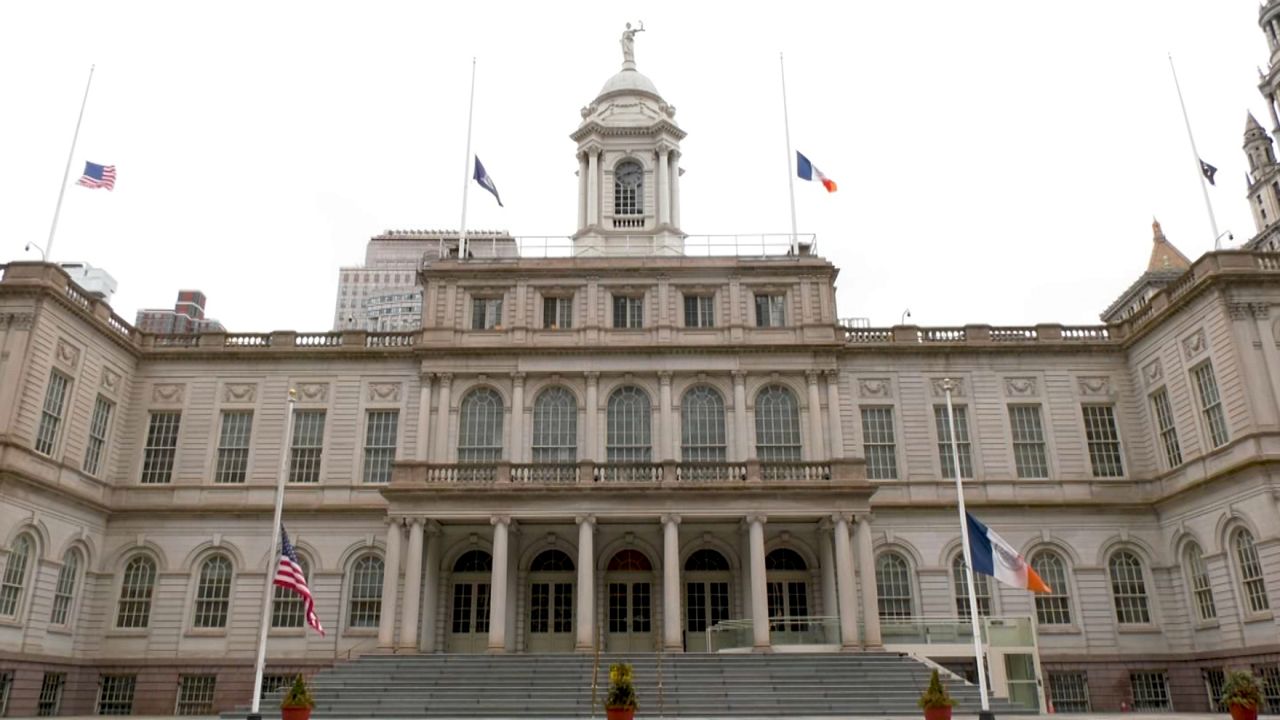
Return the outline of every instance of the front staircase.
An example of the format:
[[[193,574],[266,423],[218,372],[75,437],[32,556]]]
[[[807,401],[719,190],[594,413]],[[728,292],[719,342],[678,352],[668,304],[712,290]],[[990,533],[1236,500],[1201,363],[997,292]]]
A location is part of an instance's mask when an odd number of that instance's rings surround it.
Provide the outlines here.
[[[898,653],[759,654],[686,654],[601,655],[596,699],[602,704],[607,687],[609,663],[632,662],[640,707],[637,715],[675,717],[866,715],[919,715],[916,700],[928,683],[931,667]],[[371,655],[317,674],[312,682],[316,703],[314,718],[428,718],[592,717],[592,656],[575,654],[439,655]],[[946,684],[958,702],[956,713],[976,714],[979,708],[978,688],[950,677]],[[1002,700],[991,702],[995,714],[1035,712]],[[264,717],[278,717],[279,690],[263,701]],[[246,716],[242,710],[222,716],[228,720]],[[604,718],[602,708],[594,716]]]

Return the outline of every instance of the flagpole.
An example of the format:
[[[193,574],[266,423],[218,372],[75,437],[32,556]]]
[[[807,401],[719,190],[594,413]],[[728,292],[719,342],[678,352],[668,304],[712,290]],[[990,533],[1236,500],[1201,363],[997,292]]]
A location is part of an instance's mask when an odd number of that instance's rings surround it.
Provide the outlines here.
[[[956,486],[963,552],[975,657],[979,682],[982,711],[979,717],[985,720],[994,717],[990,711],[989,697],[985,671],[972,558],[963,488],[961,478],[959,450],[953,411],[952,392],[956,384],[952,379],[946,378],[941,382],[945,394],[949,432]]]
[[[73,136],[73,140],[64,171],[64,175],[56,206],[49,236],[45,248],[44,259],[45,263],[51,261],[53,244],[61,206],[69,178],[69,171],[73,160],[79,132],[90,89],[95,66],[91,64],[85,91]]]
[[[784,122],[790,202],[791,230],[791,251],[793,255],[798,255],[798,244],[796,210],[794,190],[795,173],[792,166],[793,156],[791,148],[789,129],[789,118],[785,78],[785,67],[783,53],[779,53]]]
[[[476,60],[473,56],[468,117],[466,149],[466,157],[464,161],[464,187],[462,199],[462,214],[459,239],[459,259],[466,259],[466,227],[468,191],[471,178],[471,147],[476,65]]]
[[[1197,173],[1199,178],[1203,196],[1214,237],[1214,250],[1221,250],[1220,235],[1208,192],[1201,158],[1197,151],[1188,115],[1173,61],[1171,52],[1168,56],[1170,67],[1193,154]]]
[[[270,613],[273,597],[273,581],[280,554],[279,550],[283,501],[290,456],[291,442],[294,429],[294,406],[296,402],[296,391],[291,387],[288,392],[286,433],[283,439],[274,508],[274,516],[272,528],[272,540],[266,566],[259,639],[257,649],[252,701],[247,720],[261,720],[261,715],[259,711],[270,618]]]

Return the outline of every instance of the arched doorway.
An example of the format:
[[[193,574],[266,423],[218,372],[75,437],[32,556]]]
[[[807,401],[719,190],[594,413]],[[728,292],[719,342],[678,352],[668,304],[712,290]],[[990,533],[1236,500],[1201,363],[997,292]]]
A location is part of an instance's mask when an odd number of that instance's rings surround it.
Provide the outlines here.
[[[490,619],[490,585],[492,574],[492,556],[483,550],[472,550],[462,554],[454,564],[451,579],[450,632],[447,643],[448,651],[458,653],[480,653],[487,649]]]
[[[617,552],[611,559],[606,569],[605,584],[607,595],[607,624],[606,649],[610,652],[647,652],[655,650],[652,616],[653,567],[648,558],[642,553],[632,548]]]
[[[529,605],[528,652],[571,652],[574,648],[574,630],[573,625],[574,603],[575,567],[571,558],[563,551],[552,549],[540,553],[531,563],[529,575]]]
[[[708,650],[706,631],[717,623],[730,618],[730,589],[732,578],[729,563],[721,553],[710,549],[700,549],[691,554],[684,564],[685,590],[685,649],[689,652],[704,652]]]
[[[805,618],[810,617],[809,602],[809,573],[806,562],[796,551],[785,548],[777,548],[766,556],[766,569],[768,612],[770,618],[771,644],[776,645],[797,644],[807,641],[810,624]]]

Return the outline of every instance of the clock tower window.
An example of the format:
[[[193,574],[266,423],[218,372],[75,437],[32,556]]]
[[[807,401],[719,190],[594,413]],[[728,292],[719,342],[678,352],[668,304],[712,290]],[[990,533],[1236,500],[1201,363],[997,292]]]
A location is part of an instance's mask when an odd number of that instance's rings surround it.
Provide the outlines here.
[[[628,216],[643,215],[643,183],[644,171],[640,164],[634,161],[624,161],[615,168],[614,177],[614,214],[618,216]]]

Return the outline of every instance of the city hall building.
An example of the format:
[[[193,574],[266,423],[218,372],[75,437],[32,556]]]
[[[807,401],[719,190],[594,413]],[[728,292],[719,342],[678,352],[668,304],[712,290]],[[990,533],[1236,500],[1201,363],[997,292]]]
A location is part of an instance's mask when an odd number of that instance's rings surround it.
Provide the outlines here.
[[[1251,668],[1265,679],[1271,709],[1280,711],[1280,443],[1280,173],[1269,134],[1250,116],[1245,138],[1258,234],[1247,248],[1185,259],[1155,225],[1151,265],[1094,326],[849,327],[838,322],[834,268],[812,238],[766,237],[747,243],[685,234],[680,217],[681,130],[673,109],[627,54],[570,134],[579,164],[577,231],[558,245],[488,232],[461,247],[456,233],[398,231],[377,238],[413,256],[413,278],[392,278],[422,310],[418,329],[309,332],[145,334],[49,264],[9,262],[0,281],[0,702],[10,714],[221,711],[248,700],[279,474],[287,473],[284,521],[307,573],[327,636],[307,630],[297,596],[277,590],[270,613],[268,676],[309,672],[370,653],[656,653],[904,650],[963,670],[972,645],[925,635],[968,628],[954,473],[964,476],[968,509],[1017,547],[1053,590],[1036,596],[978,577],[978,609],[985,623],[1022,628],[1028,649],[990,656],[998,693],[1067,710],[1207,709],[1225,668]],[[1269,0],[1260,19],[1275,54],[1280,0]],[[1280,65],[1262,80],[1275,127]],[[948,389],[955,405],[955,454],[945,411]]]

